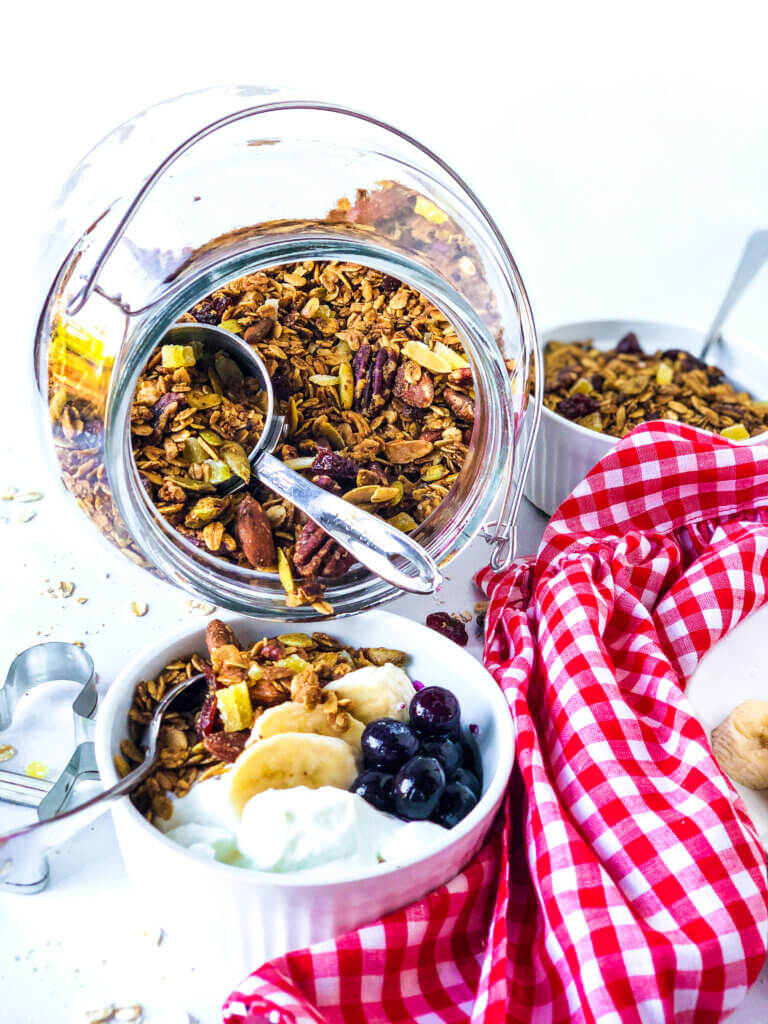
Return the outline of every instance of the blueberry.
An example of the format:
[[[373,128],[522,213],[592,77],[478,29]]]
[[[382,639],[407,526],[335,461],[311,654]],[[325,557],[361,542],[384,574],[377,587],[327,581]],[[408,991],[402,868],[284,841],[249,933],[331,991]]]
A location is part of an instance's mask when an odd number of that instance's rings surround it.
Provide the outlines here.
[[[462,767],[472,772],[481,783],[483,778],[482,761],[478,745],[474,736],[470,733],[465,733],[461,739],[461,745],[463,754],[462,763]]]
[[[465,768],[459,768],[456,772],[451,781],[459,783],[469,789],[479,801],[481,794],[481,785],[476,775],[471,771]]]
[[[369,723],[364,730],[361,743],[364,763],[367,768],[375,768],[394,773],[402,765],[417,754],[419,747],[419,742],[406,723],[390,718],[382,718]]]
[[[439,761],[443,769],[447,779],[451,779],[462,764],[462,748],[458,742],[447,736],[435,736],[422,739],[419,750],[421,754],[432,757]]]
[[[394,805],[396,813],[402,818],[410,820],[427,820],[437,807],[445,787],[445,774],[439,762],[433,757],[418,755],[409,760],[398,772],[394,784]]]
[[[358,794],[370,804],[379,810],[392,813],[394,809],[393,789],[394,785],[394,775],[376,770],[364,770],[357,777],[351,788],[352,792]]]
[[[462,820],[477,805],[477,799],[472,791],[460,782],[452,781],[445,786],[436,808],[433,813],[431,820],[448,829],[452,828]]]
[[[413,730],[420,735],[450,736],[458,740],[460,731],[460,709],[458,701],[452,692],[441,686],[429,686],[417,692],[410,702],[410,723]]]

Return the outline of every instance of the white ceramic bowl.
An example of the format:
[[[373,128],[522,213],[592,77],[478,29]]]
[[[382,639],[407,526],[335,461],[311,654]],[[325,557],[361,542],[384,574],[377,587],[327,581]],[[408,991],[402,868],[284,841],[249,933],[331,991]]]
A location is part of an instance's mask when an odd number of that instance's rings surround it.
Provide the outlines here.
[[[242,975],[275,955],[344,933],[412,902],[456,875],[480,847],[501,803],[513,764],[514,744],[511,716],[503,695],[483,666],[466,651],[424,626],[387,612],[375,611],[327,624],[328,633],[356,646],[392,646],[410,653],[407,669],[413,679],[450,688],[461,702],[463,724],[476,723],[483,764],[483,794],[476,808],[452,830],[446,830],[444,842],[426,858],[388,863],[359,872],[343,881],[302,880],[301,872],[278,874],[259,872],[201,859],[164,836],[137,812],[127,798],[114,808],[113,817],[123,857],[137,895],[154,914],[154,918],[176,941],[190,940],[199,960],[202,953],[224,964],[232,977]],[[126,721],[136,683],[153,677],[175,657],[205,651],[204,623],[177,634],[135,657],[112,684],[98,713],[95,744],[98,767],[106,787],[118,780],[112,760],[127,733]],[[291,630],[291,623],[277,624],[230,614],[224,617],[244,643]]]
[[[616,439],[576,424],[544,407],[525,490],[526,498],[550,516],[598,461],[614,447]],[[625,334],[634,330],[643,349],[648,352],[676,348],[698,354],[705,334],[705,330],[671,323],[636,320],[594,320],[558,325],[539,332],[543,349],[550,340],[570,342],[592,339],[597,347],[606,350],[614,347]],[[768,360],[758,347],[730,337],[720,341],[708,354],[706,361],[721,368],[731,380],[760,399],[768,399]],[[736,444],[767,443],[768,432]]]

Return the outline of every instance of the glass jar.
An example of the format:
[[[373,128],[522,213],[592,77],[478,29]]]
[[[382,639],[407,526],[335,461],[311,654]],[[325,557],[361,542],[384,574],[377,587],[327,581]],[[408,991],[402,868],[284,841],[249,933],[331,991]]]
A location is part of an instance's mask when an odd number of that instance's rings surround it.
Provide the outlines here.
[[[463,344],[474,378],[475,420],[464,464],[447,496],[413,534],[441,565],[460,552],[485,524],[494,566],[501,567],[514,555],[514,523],[535,430],[529,433],[524,451],[519,438],[537,346],[532,314],[522,281],[503,237],[477,198],[445,163],[409,136],[362,114],[257,87],[207,89],[159,104],[112,131],[75,169],[63,190],[44,260],[45,281],[51,284],[36,327],[35,372],[57,470],[79,506],[106,539],[140,565],[219,606],[263,617],[309,620],[323,613],[310,605],[288,609],[278,575],[227,563],[186,541],[155,511],[142,485],[131,449],[131,404],[139,375],[165,331],[201,299],[239,276],[283,264],[311,260],[351,262],[376,269],[418,290],[448,318]],[[335,614],[352,614],[397,596],[395,589],[357,565],[325,589]],[[500,507],[494,524],[485,523],[497,498]],[[541,403],[534,395],[534,420]]]

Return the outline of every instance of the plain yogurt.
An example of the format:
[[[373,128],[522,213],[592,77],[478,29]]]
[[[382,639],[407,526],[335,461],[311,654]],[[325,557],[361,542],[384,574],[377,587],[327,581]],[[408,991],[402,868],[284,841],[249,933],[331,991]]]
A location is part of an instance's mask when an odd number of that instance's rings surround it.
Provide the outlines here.
[[[406,822],[376,809],[355,793],[329,786],[312,789],[303,786],[286,789],[271,789],[254,796],[246,804],[239,822],[229,803],[227,779],[215,777],[195,785],[185,797],[173,800],[173,816],[161,826],[168,837],[200,857],[258,870],[278,873],[323,871],[324,878],[330,869],[334,876],[343,877],[358,869],[425,855],[445,839],[446,829],[431,822]]]

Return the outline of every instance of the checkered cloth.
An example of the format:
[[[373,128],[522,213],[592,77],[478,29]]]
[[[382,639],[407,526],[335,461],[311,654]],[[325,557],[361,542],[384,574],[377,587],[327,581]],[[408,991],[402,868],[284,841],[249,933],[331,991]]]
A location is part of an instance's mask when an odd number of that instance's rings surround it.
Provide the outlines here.
[[[517,763],[500,816],[484,848],[459,876],[414,905],[333,941],[286,955],[259,968],[230,996],[224,1008],[225,1024],[332,1024],[476,1022],[701,1022],[718,1020],[741,1001],[765,960],[768,916],[765,857],[742,804],[714,762],[705,732],[691,713],[682,688],[706,650],[765,599],[768,574],[768,448],[735,447],[722,439],[673,423],[640,427],[600,463],[559,509],[546,531],[538,557],[496,575],[484,570],[477,579],[489,598],[484,660],[508,699],[517,734]]]

